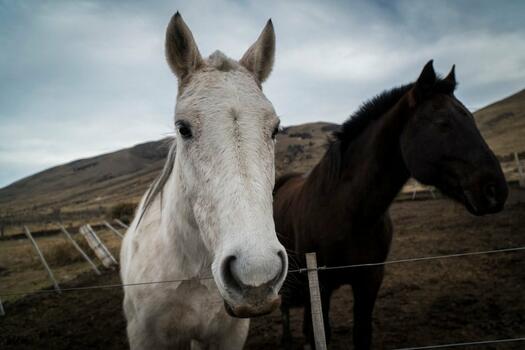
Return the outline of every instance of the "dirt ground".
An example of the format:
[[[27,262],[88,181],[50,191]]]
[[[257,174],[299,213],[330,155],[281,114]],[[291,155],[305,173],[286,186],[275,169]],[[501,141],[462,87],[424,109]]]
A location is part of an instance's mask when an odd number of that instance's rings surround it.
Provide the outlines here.
[[[374,349],[390,349],[482,340],[525,337],[525,252],[515,252],[388,265],[374,314]],[[8,314],[0,319],[0,349],[126,349],[125,324],[121,310],[122,293],[120,287],[108,289],[66,292],[59,296],[52,294],[33,295],[3,304]],[[525,246],[525,191],[514,189],[510,203],[503,212],[497,215],[479,218],[470,216],[464,209],[446,200],[411,201],[395,203],[391,210],[396,230],[389,260],[512,247]],[[350,287],[343,287],[335,294],[331,312],[333,339],[329,349],[350,349],[352,342],[352,300]],[[281,330],[280,315],[276,313],[253,320],[246,349],[279,349]],[[86,272],[63,286],[105,285],[119,282],[117,272],[108,272],[101,276]],[[292,326],[297,348],[302,348],[303,342],[301,328],[302,310],[293,310],[292,315]],[[471,349],[525,349],[525,341],[498,345],[469,347]]]

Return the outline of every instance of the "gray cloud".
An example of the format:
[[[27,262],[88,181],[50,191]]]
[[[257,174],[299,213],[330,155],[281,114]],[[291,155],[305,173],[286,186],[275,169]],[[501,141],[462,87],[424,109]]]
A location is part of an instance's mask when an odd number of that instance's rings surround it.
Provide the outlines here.
[[[525,7],[520,1],[499,3],[474,1],[423,2],[415,1],[339,1],[327,2],[303,1],[272,2],[208,1],[177,2],[105,1],[0,1],[0,162],[0,186],[49,166],[162,137],[172,131],[172,117],[176,92],[176,81],[164,62],[163,43],[165,26],[176,9],[180,10],[193,32],[203,55],[218,49],[237,59],[255,39],[267,19],[271,17],[276,27],[278,46],[276,66],[264,89],[286,125],[319,120],[342,122],[360,103],[383,90],[415,79],[426,61],[434,57],[437,70],[445,74],[454,62],[460,84],[458,95],[469,107],[475,109],[523,88],[525,77],[525,30],[520,19]]]

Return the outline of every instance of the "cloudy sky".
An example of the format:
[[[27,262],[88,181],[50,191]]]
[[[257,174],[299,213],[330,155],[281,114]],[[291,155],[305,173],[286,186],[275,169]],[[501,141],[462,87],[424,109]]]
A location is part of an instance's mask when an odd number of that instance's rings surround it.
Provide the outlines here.
[[[279,1],[48,1],[0,0],[0,187],[50,166],[164,137],[172,132],[176,82],[164,60],[163,45],[165,27],[174,11],[179,10],[192,30],[202,54],[207,55],[218,49],[238,59],[256,38],[268,18],[273,18],[277,37],[277,55],[274,70],[264,88],[285,125],[323,120],[340,123],[364,100],[387,88],[414,80],[425,62],[433,57],[437,70],[445,74],[455,62],[459,83],[458,97],[473,110],[525,88],[525,2],[521,1]]]

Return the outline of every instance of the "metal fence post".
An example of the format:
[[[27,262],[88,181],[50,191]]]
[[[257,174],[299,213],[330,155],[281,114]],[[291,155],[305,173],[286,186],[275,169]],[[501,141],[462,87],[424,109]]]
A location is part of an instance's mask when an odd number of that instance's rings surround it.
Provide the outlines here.
[[[104,221],[104,225],[112,231],[115,235],[121,239],[123,239],[124,238],[122,234],[116,229],[106,221]]]
[[[61,290],[55,278],[53,273],[43,255],[36,242],[32,236],[27,226],[24,226],[24,228],[26,235],[32,244],[36,251],[41,261],[48,273],[49,277],[53,283],[54,287],[55,290],[59,293],[61,293]]]
[[[517,152],[514,152],[514,156],[518,171],[519,179],[519,183],[520,187],[525,187],[525,180],[524,171]]]
[[[121,227],[125,229],[129,228],[129,226],[124,223],[120,220],[119,219],[115,219],[115,222],[121,226]]]

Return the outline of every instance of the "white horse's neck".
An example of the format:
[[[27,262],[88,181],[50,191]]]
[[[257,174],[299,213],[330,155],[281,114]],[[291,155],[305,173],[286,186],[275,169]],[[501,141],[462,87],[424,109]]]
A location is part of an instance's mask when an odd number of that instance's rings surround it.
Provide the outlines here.
[[[168,253],[175,261],[176,266],[172,266],[182,278],[202,277],[211,275],[211,265],[212,259],[203,241],[194,217],[190,202],[183,190],[183,184],[179,173],[180,169],[177,159],[175,159],[174,168],[162,191],[159,195],[159,199],[161,207],[160,214],[160,233]]]

